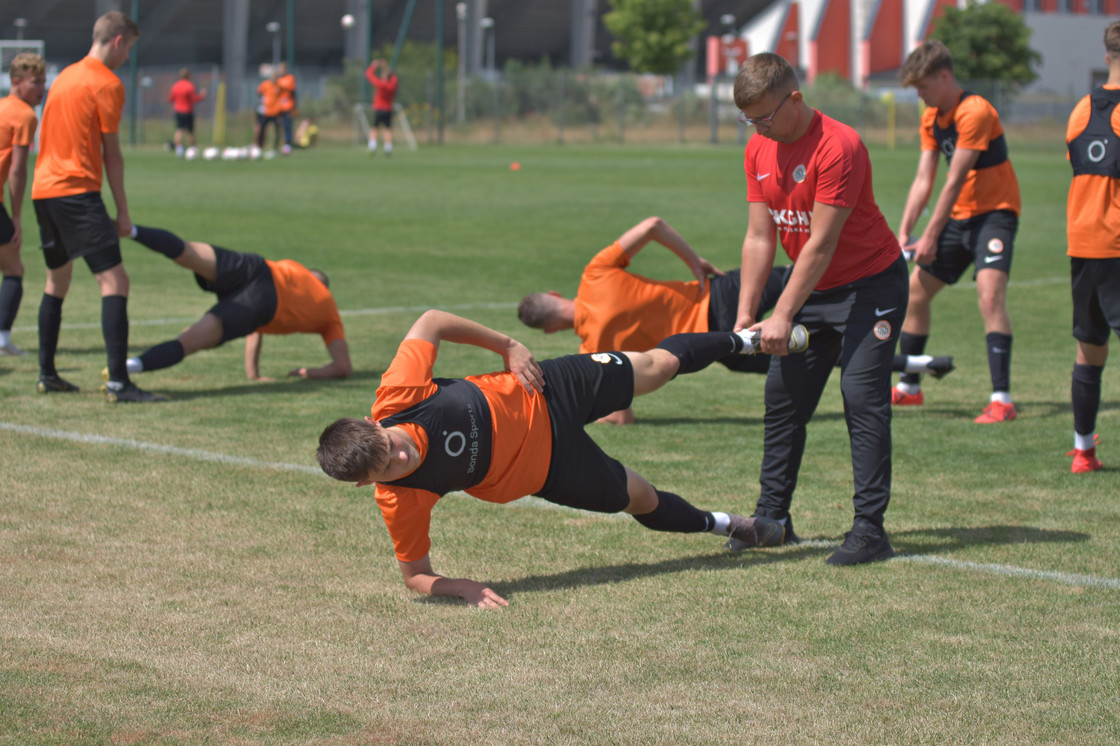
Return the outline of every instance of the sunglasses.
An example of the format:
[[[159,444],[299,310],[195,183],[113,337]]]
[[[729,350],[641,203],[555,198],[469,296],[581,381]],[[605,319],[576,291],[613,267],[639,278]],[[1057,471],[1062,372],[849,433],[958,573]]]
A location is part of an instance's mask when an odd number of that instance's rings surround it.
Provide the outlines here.
[[[790,90],[777,106],[772,113],[765,117],[757,118],[752,118],[746,117],[741,111],[738,118],[738,122],[748,125],[753,126],[757,128],[761,126],[765,128],[771,126],[774,118],[784,103],[789,99],[793,92]]]

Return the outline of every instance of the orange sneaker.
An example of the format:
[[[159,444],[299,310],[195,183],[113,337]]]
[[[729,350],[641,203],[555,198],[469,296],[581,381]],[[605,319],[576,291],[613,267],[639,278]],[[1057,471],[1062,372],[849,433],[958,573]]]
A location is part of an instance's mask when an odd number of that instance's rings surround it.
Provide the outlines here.
[[[916,406],[924,404],[924,396],[923,392],[919,390],[916,394],[908,394],[904,392],[896,387],[892,387],[891,394],[891,404],[898,406]]]
[[[1017,414],[1016,409],[1013,403],[1006,404],[996,401],[992,401],[974,421],[980,424],[989,424],[1008,421],[1015,419]]]
[[[1071,473],[1086,473],[1099,470],[1103,467],[1102,463],[1095,455],[1095,447],[1085,450],[1075,449],[1066,455],[1073,455],[1073,460],[1071,468]]]

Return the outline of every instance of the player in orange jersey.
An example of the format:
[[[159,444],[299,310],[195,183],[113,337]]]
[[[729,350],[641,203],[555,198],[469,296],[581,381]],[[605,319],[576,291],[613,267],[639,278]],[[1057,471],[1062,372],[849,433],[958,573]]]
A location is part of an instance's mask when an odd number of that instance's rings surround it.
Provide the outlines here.
[[[286,155],[291,153],[293,141],[292,119],[296,111],[297,97],[296,91],[297,85],[294,75],[289,72],[285,63],[279,63],[277,71],[276,84],[280,91],[279,106],[279,119],[282,127],[284,138],[284,144],[281,149],[282,153]]]
[[[1073,335],[1078,343],[1072,375],[1071,393],[1074,425],[1074,441],[1072,473],[1084,473],[1100,469],[1103,465],[1096,455],[1096,421],[1100,406],[1102,373],[1108,357],[1108,344],[1112,331],[1120,332],[1120,22],[1113,22],[1104,32],[1105,58],[1109,73],[1106,83],[1081,100],[1070,115],[1066,135],[1068,154],[1074,174],[1067,199],[1067,253],[1070,257],[1073,307]]]
[[[431,566],[429,530],[432,508],[445,493],[460,490],[487,502],[508,503],[530,493],[562,506],[604,513],[626,512],[650,530],[689,533],[707,532],[734,539],[739,546],[775,546],[785,537],[778,521],[699,510],[678,495],[661,490],[602,451],[583,427],[604,414],[627,407],[634,396],[652,392],[679,374],[694,372],[731,353],[744,350],[744,338],[732,332],[674,335],[647,352],[610,352],[562,357],[538,363],[522,344],[482,325],[442,311],[429,310],[412,325],[383,376],[368,418],[342,418],[324,429],[317,457],[326,474],[359,487],[376,484],[375,498],[386,523],[405,584],[415,592],[461,598],[473,605],[489,608],[507,605],[506,600],[485,584],[464,578],[452,579],[438,575]],[[493,351],[504,359],[504,371],[457,380],[431,377],[441,341],[473,345]]]
[[[10,334],[23,294],[22,280],[24,271],[20,256],[22,240],[21,215],[27,177],[28,152],[33,142],[38,121],[34,109],[42,100],[45,88],[45,62],[40,55],[26,52],[14,57],[10,65],[11,92],[8,96],[0,100],[0,273],[3,278],[0,282],[0,355],[22,355],[27,354],[11,341]],[[6,181],[10,194],[11,216],[3,205],[3,188]]]
[[[721,271],[700,256],[676,230],[660,217],[649,217],[629,229],[610,246],[599,252],[585,268],[574,300],[555,292],[530,294],[521,300],[518,311],[521,322],[549,333],[572,328],[581,340],[581,354],[618,349],[647,349],[672,334],[692,332],[732,331],[736,320],[740,290],[740,270]],[[697,279],[691,282],[656,280],[627,271],[632,259],[651,241],[661,244],[678,256]],[[952,357],[895,356],[894,370],[915,370],[942,377],[953,369]],[[774,267],[765,283],[756,319],[769,313],[783,290],[789,270],[788,266]],[[770,364],[770,355],[759,354],[747,357],[734,355],[718,361],[733,371],[766,374]],[[632,409],[608,415],[602,422],[625,425],[634,422]]]
[[[39,392],[77,391],[79,387],[59,377],[55,364],[64,300],[70,286],[74,259],[82,257],[97,280],[102,294],[102,331],[107,350],[109,378],[103,389],[109,402],[150,402],[162,399],[132,385],[127,372],[128,326],[127,303],[130,282],[122,261],[118,236],[131,230],[118,128],[125,97],[122,81],[112,72],[126,61],[139,33],[137,25],[124,13],[109,11],[95,22],[90,53],[82,60],[65,68],[53,83],[43,111],[40,133],[40,150],[35,169],[32,192],[47,269],[46,288],[39,308]],[[110,219],[101,197],[103,169],[109,184],[117,210],[116,220]]]
[[[946,285],[957,282],[969,265],[973,265],[981,315],[984,322],[992,388],[989,404],[975,421],[984,424],[1013,420],[1017,413],[1009,395],[1012,329],[1006,306],[1006,294],[1020,207],[1020,192],[997,111],[981,96],[963,90],[954,76],[951,52],[939,41],[926,41],[910,54],[899,74],[904,86],[914,86],[927,107],[921,121],[921,152],[917,172],[908,195],[897,236],[903,250],[912,251],[916,266],[911,274],[909,303],[898,349],[909,356],[923,353],[931,329],[931,301]],[[917,238],[911,235],[932,193],[940,153],[945,156],[949,171],[925,230]],[[919,374],[904,374],[892,393],[892,404],[917,405],[924,401]]]
[[[259,373],[259,360],[264,334],[316,333],[321,336],[332,361],[320,367],[300,367],[290,370],[288,376],[312,379],[342,379],[351,374],[351,364],[342,323],[325,275],[291,260],[270,261],[256,254],[237,252],[200,242],[186,241],[163,229],[134,226],[130,235],[136,241],[193,272],[200,287],[217,295],[219,301],[201,319],[174,339],[155,346],[127,362],[129,373],[148,372],[172,366],[194,352],[218,346],[232,339],[246,337],[245,370],[249,380],[272,381]]]
[[[206,90],[198,90],[190,79],[190,69],[182,68],[179,73],[179,78],[169,91],[168,101],[172,104],[175,115],[176,127],[173,139],[176,156],[184,156],[184,148],[183,141],[185,135],[189,146],[196,146],[194,127],[194,109],[196,104],[205,99]]]
[[[277,81],[279,74],[279,66],[273,70],[271,76],[260,83],[257,90],[260,101],[257,108],[257,121],[255,139],[257,146],[263,150],[265,145],[266,135],[266,130],[270,124],[274,129],[274,147],[279,150],[280,144],[280,123],[282,90]]]

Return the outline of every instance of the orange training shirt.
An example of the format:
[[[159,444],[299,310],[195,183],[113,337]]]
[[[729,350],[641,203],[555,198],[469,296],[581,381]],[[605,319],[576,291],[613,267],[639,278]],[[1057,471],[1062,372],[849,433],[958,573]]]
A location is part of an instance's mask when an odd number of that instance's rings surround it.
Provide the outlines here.
[[[551,460],[551,421],[543,393],[529,395],[508,371],[465,378],[479,387],[490,406],[492,421],[490,466],[481,483],[467,490],[468,494],[487,502],[506,503],[537,492],[544,486]],[[395,357],[382,377],[371,412],[372,418],[378,421],[411,407],[434,394],[437,388],[431,380],[438,347],[425,340],[408,339],[401,343]],[[423,489],[377,483],[375,497],[393,542],[397,560],[408,562],[424,559],[430,549],[429,529],[431,510],[441,496]],[[400,425],[412,438],[422,459],[428,454],[429,436],[419,425],[407,423]]]
[[[335,301],[327,287],[302,265],[292,260],[271,261],[266,260],[273,277],[277,295],[276,313],[271,321],[257,330],[264,334],[319,333],[328,347],[334,340],[346,338]]]
[[[984,151],[988,149],[990,143],[1004,133],[998,114],[992,105],[981,96],[972,95],[960,101],[953,109],[943,113],[931,106],[923,112],[920,129],[921,149],[939,151],[933,132],[934,118],[941,127],[948,127],[955,121],[958,134],[956,148]],[[1004,162],[993,167],[969,171],[951,213],[951,218],[961,220],[996,210],[1009,210],[1018,215],[1022,209],[1018,181],[1009,157]]]
[[[295,108],[295,104],[296,78],[290,73],[277,78],[276,84],[280,90],[280,95],[278,105],[280,112],[292,112]]]
[[[38,119],[34,110],[31,106],[13,93],[0,99],[0,204],[4,203],[4,186],[8,179],[12,160],[13,146],[30,147],[33,142]]]
[[[1073,177],[1067,200],[1067,256],[1095,259],[1108,258],[1120,258],[1120,180],[1101,175],[1086,174]],[[1067,143],[1081,134],[1088,124],[1091,110],[1090,96],[1085,96],[1076,106],[1069,118],[1066,139]],[[1112,110],[1111,119],[1112,130],[1120,137],[1120,106]]]
[[[118,132],[125,96],[124,86],[115,74],[96,57],[88,56],[62,70],[50,87],[43,112],[40,133],[40,148],[35,168],[32,190],[32,199],[46,199],[100,191],[102,185],[103,163],[102,135]]]
[[[259,83],[257,91],[262,100],[258,111],[267,117],[273,117],[277,116],[281,113],[280,102],[282,91],[275,81],[267,79]]]
[[[614,350],[638,351],[651,349],[671,334],[708,331],[708,314],[710,298],[710,281],[702,288],[698,281],[658,281],[625,271],[631,259],[617,241],[598,253],[584,269],[575,301],[574,330],[581,340],[580,353],[589,353]]]

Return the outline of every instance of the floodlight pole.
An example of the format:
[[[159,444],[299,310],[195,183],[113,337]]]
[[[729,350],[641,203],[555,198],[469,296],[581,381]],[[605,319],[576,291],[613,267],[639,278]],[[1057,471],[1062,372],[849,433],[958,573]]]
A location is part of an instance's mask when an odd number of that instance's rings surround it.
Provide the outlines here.
[[[274,73],[280,61],[280,41],[279,32],[281,29],[281,24],[276,21],[272,21],[266,24],[266,29],[272,36],[272,65]]]
[[[130,145],[134,148],[137,144],[137,119],[139,114],[138,75],[138,48],[134,48],[129,55],[129,72],[131,100],[130,135]],[[130,16],[133,21],[139,25],[139,0],[132,0]]]
[[[286,56],[288,71],[294,74],[295,61],[294,57],[295,43],[295,0],[286,0],[286,34],[287,52]]]
[[[456,13],[458,24],[457,46],[458,64],[457,109],[457,120],[461,125],[465,120],[466,52],[465,46],[466,38],[466,27],[468,8],[466,2],[457,2],[456,7]]]
[[[444,15],[445,5],[444,0],[436,0],[435,28],[436,48],[436,98],[437,136],[439,145],[444,143],[444,123],[445,119],[444,104]]]
[[[28,24],[27,18],[21,18],[13,19],[13,25],[16,29],[16,41],[23,41],[24,30]]]

